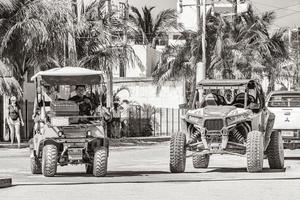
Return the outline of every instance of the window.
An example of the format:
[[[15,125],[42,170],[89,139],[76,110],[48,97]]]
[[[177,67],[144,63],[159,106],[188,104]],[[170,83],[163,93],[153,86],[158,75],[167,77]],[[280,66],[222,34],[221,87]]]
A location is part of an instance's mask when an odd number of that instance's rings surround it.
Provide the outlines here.
[[[300,94],[275,94],[277,95],[272,95],[268,103],[268,106],[271,107],[300,107]]]

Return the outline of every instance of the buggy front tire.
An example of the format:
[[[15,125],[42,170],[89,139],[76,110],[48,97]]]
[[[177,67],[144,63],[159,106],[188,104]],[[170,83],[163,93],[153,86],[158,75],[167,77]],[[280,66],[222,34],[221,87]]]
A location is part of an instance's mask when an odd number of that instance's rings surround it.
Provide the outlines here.
[[[58,155],[58,151],[56,146],[52,144],[48,144],[43,147],[42,164],[42,172],[44,176],[48,177],[52,177],[56,174],[57,166]]]
[[[264,140],[262,132],[258,131],[252,131],[248,133],[247,138],[246,150],[247,164],[247,171],[250,172],[261,172],[263,168],[264,148],[264,144],[263,146]]]
[[[273,131],[271,135],[269,144],[267,148],[267,152],[268,162],[271,169],[283,169],[284,167],[284,153],[283,142],[282,138],[281,133],[277,131]]]
[[[106,176],[107,172],[108,156],[108,151],[106,147],[101,147],[95,151],[94,157],[93,170],[93,175],[97,177],[102,177]]]
[[[174,133],[171,137],[170,144],[170,161],[169,165],[170,167],[170,171],[173,173],[181,173],[185,171],[186,159],[186,137],[184,133],[179,132],[175,134]]]
[[[193,167],[197,169],[200,168],[207,168],[209,164],[210,156],[211,155],[205,154],[201,154],[200,152],[196,152],[194,153],[193,154],[193,158],[192,156],[193,163]]]

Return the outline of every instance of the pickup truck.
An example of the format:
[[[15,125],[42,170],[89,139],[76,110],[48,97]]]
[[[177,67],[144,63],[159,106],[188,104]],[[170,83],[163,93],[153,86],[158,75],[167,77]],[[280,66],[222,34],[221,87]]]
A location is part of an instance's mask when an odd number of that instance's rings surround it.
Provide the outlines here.
[[[273,129],[281,132],[282,137],[284,142],[284,148],[291,149],[296,149],[300,148],[300,91],[274,91],[269,94],[267,98],[267,106],[269,110],[275,114],[275,121]]]

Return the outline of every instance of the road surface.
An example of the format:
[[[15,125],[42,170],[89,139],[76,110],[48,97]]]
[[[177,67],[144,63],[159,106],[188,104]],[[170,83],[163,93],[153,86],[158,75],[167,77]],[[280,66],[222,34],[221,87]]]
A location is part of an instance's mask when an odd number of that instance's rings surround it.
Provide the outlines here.
[[[209,169],[193,169],[191,158],[188,158],[187,162],[186,173],[176,174],[170,174],[168,165],[169,159],[169,150],[168,141],[157,145],[128,147],[111,148],[108,168],[109,172],[107,177],[102,177],[98,178],[85,174],[84,166],[76,166],[58,167],[58,172],[57,176],[48,178],[41,175],[31,175],[29,165],[29,149],[0,149],[0,177],[11,177],[13,181],[13,187],[0,189],[0,200],[36,200],[54,200],[61,199],[80,200],[84,199],[127,200],[142,200],[146,199],[157,200],[157,199],[166,200],[170,199],[174,200],[201,199],[210,200],[214,199],[218,200],[235,199],[246,200],[261,199],[265,200],[300,199],[300,150],[296,150],[292,151],[288,150],[285,152],[288,157],[285,162],[285,170],[269,170],[267,160],[265,160],[263,173],[247,173],[245,168],[246,164],[246,159],[242,157],[227,155],[215,155],[211,157]]]

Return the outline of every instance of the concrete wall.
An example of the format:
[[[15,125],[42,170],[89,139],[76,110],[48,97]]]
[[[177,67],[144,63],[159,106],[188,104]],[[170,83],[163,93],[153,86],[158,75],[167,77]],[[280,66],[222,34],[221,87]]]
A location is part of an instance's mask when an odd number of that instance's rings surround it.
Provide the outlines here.
[[[128,98],[128,100],[135,101],[141,104],[150,104],[156,107],[171,108],[179,108],[179,104],[184,103],[184,86],[183,81],[170,81],[165,84],[161,89],[161,90],[157,95],[156,89],[158,88],[153,83],[152,78],[116,78],[114,81],[114,92],[119,88],[124,87],[129,90],[129,94],[126,94],[123,93],[125,98],[120,91],[120,95],[116,95],[123,99]]]

